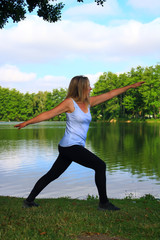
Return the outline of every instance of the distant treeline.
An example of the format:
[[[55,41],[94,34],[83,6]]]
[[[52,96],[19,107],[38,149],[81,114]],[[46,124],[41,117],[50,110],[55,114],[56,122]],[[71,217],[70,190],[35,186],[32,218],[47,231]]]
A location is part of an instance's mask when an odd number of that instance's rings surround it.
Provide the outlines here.
[[[135,89],[131,89],[124,93],[102,104],[98,105],[91,109],[92,115],[93,120],[106,120],[124,118],[130,118],[143,119],[149,117],[160,118],[160,65],[156,65],[154,68],[153,66],[149,67],[143,68],[139,65],[136,69],[132,68],[130,72],[121,74],[115,74],[111,72],[106,72],[101,75],[98,80],[95,84],[93,90],[91,94],[92,96],[104,93],[116,88],[118,88],[140,81],[146,81],[141,87]],[[5,88],[0,87],[0,121],[24,121],[37,115],[44,111],[50,110],[59,104],[66,97],[67,90],[62,88],[59,90],[54,88],[52,92],[38,92],[37,94],[33,93],[31,94],[27,93],[25,94],[21,93],[15,89],[11,89]],[[64,121],[66,118],[65,113],[54,118],[53,120],[59,120]]]
[[[48,91],[43,92],[39,91],[37,94],[33,93],[31,94],[27,93],[25,94],[21,93],[15,89],[9,90],[8,88],[4,88],[0,87],[0,121],[24,121],[29,119],[41,113],[42,112],[49,110],[56,106],[62,101],[63,101],[66,95],[66,90],[64,89],[55,89],[54,88],[52,92],[46,92]],[[65,113],[54,118],[54,120],[65,120]]]

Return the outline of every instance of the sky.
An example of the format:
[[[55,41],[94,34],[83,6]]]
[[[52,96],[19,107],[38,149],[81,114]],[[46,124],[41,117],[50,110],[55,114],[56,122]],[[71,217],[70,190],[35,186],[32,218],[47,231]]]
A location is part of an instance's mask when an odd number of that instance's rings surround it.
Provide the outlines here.
[[[92,88],[99,77],[104,72],[122,73],[130,71],[132,67],[143,66],[141,67],[154,66],[160,63],[160,0],[107,0],[103,7],[98,5],[92,0],[84,0],[84,3],[79,3],[75,0],[64,0],[65,6],[62,13],[61,21],[54,23],[48,23],[37,16],[35,12],[31,14],[27,14],[26,19],[18,23],[9,22],[4,28],[0,30],[0,87],[14,88],[23,93],[36,93],[39,91],[51,91],[56,88],[67,88],[72,77],[79,75],[84,75],[89,77]]]

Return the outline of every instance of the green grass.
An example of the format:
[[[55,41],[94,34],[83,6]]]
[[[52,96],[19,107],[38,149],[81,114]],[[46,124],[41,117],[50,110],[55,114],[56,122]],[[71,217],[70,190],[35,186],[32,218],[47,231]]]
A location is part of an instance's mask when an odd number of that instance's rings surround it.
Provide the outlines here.
[[[122,209],[116,212],[102,211],[97,211],[98,199],[89,196],[87,200],[81,200],[65,198],[53,199],[37,199],[36,202],[40,204],[40,207],[27,209],[22,208],[22,198],[6,197],[0,197],[0,240],[30,240],[34,239],[61,240],[68,240],[77,239],[77,236],[86,233],[105,233],[109,236],[117,236],[126,238],[132,240],[140,240],[138,239],[147,240],[149,239],[154,240],[160,240],[160,202],[150,195],[146,195],[145,197],[138,199],[124,198],[126,199],[114,199],[110,201]]]

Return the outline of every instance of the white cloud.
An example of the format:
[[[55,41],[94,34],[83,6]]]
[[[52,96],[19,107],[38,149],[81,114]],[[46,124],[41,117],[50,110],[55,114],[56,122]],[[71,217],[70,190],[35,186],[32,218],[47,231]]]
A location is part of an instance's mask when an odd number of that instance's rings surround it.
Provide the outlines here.
[[[40,78],[37,80],[39,89],[43,89],[44,92],[44,88],[48,90],[48,91],[52,91],[53,87],[55,89],[64,88],[68,88],[69,82],[70,80],[63,76],[57,76],[47,75],[42,78]]]
[[[34,73],[29,73],[21,72],[18,68],[18,67],[11,65],[5,65],[0,67],[0,82],[26,82],[35,80],[36,76],[36,74]]]
[[[5,66],[0,66],[0,84],[2,87],[6,87],[9,83],[11,87],[11,88],[15,88],[21,92],[33,92],[37,93],[39,91],[52,91],[52,89],[61,88],[67,88],[70,80],[63,76],[57,76],[47,75],[41,78],[37,78],[36,73],[31,73],[21,72],[17,66],[11,65],[3,65]]]
[[[69,78],[63,77],[65,76],[59,76],[47,75],[42,78],[38,79],[37,80],[35,84],[37,86],[38,86],[39,91],[43,91],[47,90],[48,91],[52,91],[52,89],[68,88],[69,84],[71,79]],[[99,76],[103,74],[102,72],[99,72],[95,74],[83,74],[89,78],[91,87],[94,87],[94,83],[99,80]],[[34,87],[33,85],[32,90]],[[35,92],[37,92],[36,90]]]
[[[158,58],[160,54],[160,17],[151,22],[144,24],[140,22],[132,20],[127,21],[115,26],[108,26],[102,25],[89,21],[74,22],[68,21],[62,21],[55,24],[51,24],[42,20],[35,16],[31,16],[25,20],[19,23],[16,27],[9,29],[3,29],[0,33],[0,42],[1,62],[19,63],[30,63],[56,62],[67,61],[72,59],[100,60],[114,62],[121,61],[127,58],[129,59],[135,56],[150,56]]]
[[[5,65],[0,67],[0,85],[5,88],[7,84],[10,84],[11,88],[15,88],[21,92],[25,93],[28,92],[32,93],[36,93],[39,91],[46,91],[51,92],[53,89],[68,88],[71,79],[64,76],[61,76],[47,75],[43,77],[39,78],[37,78],[35,73],[29,73],[21,72],[18,68],[18,67],[10,65]],[[96,82],[101,74],[104,74],[101,72],[99,72],[95,74],[84,74],[89,78],[91,86],[92,87],[93,87],[95,82]]]
[[[144,9],[150,12],[159,13],[160,13],[160,1],[158,0],[128,0],[128,5],[129,5],[136,9]]]

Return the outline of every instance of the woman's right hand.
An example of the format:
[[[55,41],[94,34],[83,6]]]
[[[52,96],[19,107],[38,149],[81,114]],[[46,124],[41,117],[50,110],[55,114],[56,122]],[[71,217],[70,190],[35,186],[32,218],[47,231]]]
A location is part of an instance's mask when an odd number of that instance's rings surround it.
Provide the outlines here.
[[[20,129],[23,128],[27,126],[26,122],[25,122],[18,124],[13,127]]]

